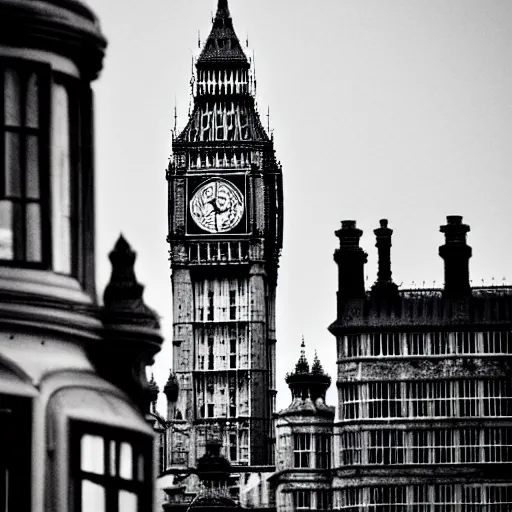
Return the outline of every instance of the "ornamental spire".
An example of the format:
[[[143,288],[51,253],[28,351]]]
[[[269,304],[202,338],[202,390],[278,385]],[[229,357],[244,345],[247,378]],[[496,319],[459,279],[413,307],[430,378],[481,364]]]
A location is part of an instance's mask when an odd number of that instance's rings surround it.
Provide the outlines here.
[[[227,0],[219,0],[216,15],[214,19],[212,29],[206,41],[200,56],[197,62],[198,68],[205,64],[212,63],[224,63],[228,62],[237,64],[247,68],[249,67],[248,59],[243,51],[239,40],[234,30],[233,23],[230,13]]]

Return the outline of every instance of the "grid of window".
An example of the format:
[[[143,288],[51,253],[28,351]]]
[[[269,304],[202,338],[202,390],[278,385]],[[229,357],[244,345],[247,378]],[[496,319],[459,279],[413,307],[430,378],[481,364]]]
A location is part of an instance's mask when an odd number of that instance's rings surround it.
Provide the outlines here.
[[[209,325],[200,325],[195,326],[196,370],[211,370],[247,369],[249,365],[248,336],[248,331],[247,324],[243,323],[231,323],[233,324]]]
[[[293,491],[292,497],[293,495],[294,510],[332,510],[332,490],[301,490],[299,491]]]
[[[365,464],[386,465],[409,464],[455,464],[478,463],[507,463],[512,462],[512,429],[504,427],[468,428],[420,430],[405,431],[401,430],[374,430],[351,432],[342,432],[341,437],[341,459],[344,465],[358,465]]]
[[[250,135],[249,112],[246,106],[238,105],[234,102],[218,101],[220,102],[207,102],[202,110],[198,109],[191,119],[191,123],[189,133],[189,142],[221,140],[233,141],[231,140],[248,140]]]
[[[128,436],[124,433],[95,426],[76,425],[73,430],[72,447],[72,476],[74,495],[74,512],[102,512],[111,511],[136,512],[151,505],[151,465],[152,443],[150,439],[143,439],[138,436]]]
[[[198,373],[194,379],[194,388],[196,399],[196,410],[197,418],[232,418],[249,415],[249,384],[248,373],[240,371],[236,376],[233,371],[228,374],[222,372],[216,373]]]
[[[315,492],[316,496],[316,510],[332,510],[332,490],[319,490]]]
[[[382,357],[432,356],[447,355],[496,354],[510,354],[512,349],[512,333],[507,331],[497,332],[451,332],[417,333],[374,333],[344,336],[341,345],[341,358]]]
[[[331,438],[331,434],[319,433],[312,434],[308,433],[295,433],[293,437],[294,441],[294,468],[305,468],[328,469],[331,467],[330,456]]]
[[[248,294],[248,283],[247,279],[217,279],[213,280],[202,280],[194,283],[195,322],[213,322],[246,321],[249,319]]]
[[[220,148],[213,150],[194,150],[190,151],[188,160],[190,169],[195,170],[209,168],[245,168],[250,167],[251,163],[258,162],[258,155],[253,152],[241,149]],[[177,161],[178,166],[185,167],[184,157],[182,161]]]
[[[416,381],[400,382],[391,382],[344,383],[341,389],[341,406],[342,420],[368,419],[454,417],[512,417],[512,382],[506,379],[466,379],[460,380]]]
[[[512,485],[457,484],[439,485],[384,486],[343,489],[339,491],[339,509],[346,512],[360,512],[364,511],[381,512],[509,512],[512,504]]]

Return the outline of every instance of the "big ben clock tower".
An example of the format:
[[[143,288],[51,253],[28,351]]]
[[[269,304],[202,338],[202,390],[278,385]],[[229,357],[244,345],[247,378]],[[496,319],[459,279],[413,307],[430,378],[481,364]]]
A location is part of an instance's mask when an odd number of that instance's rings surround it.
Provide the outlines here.
[[[196,72],[192,83],[194,100],[192,112],[185,128],[173,140],[173,154],[168,172],[169,196],[169,235],[173,298],[173,369],[166,389],[169,423],[167,469],[194,467],[212,439],[222,443],[224,454],[235,467],[273,464],[274,436],[272,416],[275,409],[275,359],[276,355],[275,308],[278,261],[282,243],[282,171],[275,158],[273,143],[261,124],[255,104],[255,81],[250,63],[234,31],[227,0],[219,0],[212,29],[195,64]]]

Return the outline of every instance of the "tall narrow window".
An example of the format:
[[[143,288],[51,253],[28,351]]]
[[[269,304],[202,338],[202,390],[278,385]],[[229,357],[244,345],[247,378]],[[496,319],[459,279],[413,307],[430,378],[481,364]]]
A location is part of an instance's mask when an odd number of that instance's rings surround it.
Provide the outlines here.
[[[42,108],[46,103],[45,93],[48,89],[48,81],[42,69],[10,67],[2,68],[0,85],[3,89],[3,100],[0,113],[2,132],[0,146],[3,157],[0,163],[0,259],[36,266],[41,266],[46,258],[46,253],[43,249],[43,230],[48,201],[44,196],[43,170],[46,166],[43,150],[46,144],[48,122]]]
[[[229,295],[229,315],[230,320],[235,320],[237,319],[237,315],[236,294],[236,290],[230,290]]]
[[[229,341],[230,351],[230,362],[229,367],[234,370],[237,366],[237,341],[236,336],[235,338],[231,338]]]
[[[311,510],[311,491],[307,490],[302,491],[295,491],[293,497],[294,495],[294,506],[295,510]]]
[[[208,369],[213,371],[214,367],[214,338],[212,337],[208,337]]]
[[[237,447],[237,436],[236,432],[234,433],[230,433],[229,436],[229,453],[230,461],[236,461],[238,460]]]
[[[130,435],[97,426],[89,426],[75,425],[72,432],[72,476],[74,496],[75,512],[100,512],[104,511],[123,512],[134,512],[151,507],[151,464],[152,444],[150,439]]]
[[[213,321],[214,319],[214,294],[213,290],[209,290],[207,300],[208,300],[207,307],[207,321]]]
[[[53,267],[56,272],[67,274],[71,274],[71,162],[70,139],[70,118],[69,99],[67,90],[63,85],[54,84],[52,94],[52,112],[53,116],[52,129],[52,168],[51,187],[52,211],[52,228],[53,236],[52,241]]]
[[[326,469],[330,468],[330,434],[317,434],[316,439],[316,467],[322,469]]]
[[[307,468],[311,467],[311,434],[299,433],[294,435],[294,467],[299,468]]]

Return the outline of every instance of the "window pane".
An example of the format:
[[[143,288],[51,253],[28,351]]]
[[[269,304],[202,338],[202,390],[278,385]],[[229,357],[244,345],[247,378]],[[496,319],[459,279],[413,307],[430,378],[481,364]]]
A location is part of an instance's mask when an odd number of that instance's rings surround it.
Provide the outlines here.
[[[82,503],[81,512],[106,512],[105,488],[102,486],[86,480],[82,480]]]
[[[38,138],[35,136],[28,136],[26,140],[26,167],[27,171],[26,178],[26,198],[38,199],[40,194],[39,189],[39,157]]]
[[[113,476],[117,476],[117,470],[116,449],[116,442],[111,440],[109,444],[110,448],[110,475]]]
[[[71,251],[70,220],[71,212],[70,183],[69,110],[68,95],[65,86],[54,84],[52,105],[53,109],[52,138],[52,192],[51,197],[52,201],[53,251],[54,262],[53,267],[55,271],[67,274],[71,273]]]
[[[81,439],[81,470],[97,474],[104,474],[104,440],[101,436],[83,435]]]
[[[13,233],[14,237],[13,244],[13,260],[22,260],[25,258],[24,247],[24,242],[21,229],[25,222],[24,215],[25,215],[21,203],[12,203],[13,215]]]
[[[37,75],[33,72],[29,77],[27,85],[26,110],[26,127],[37,128],[39,123],[38,95],[38,82]]]
[[[133,461],[132,448],[130,444],[123,442],[120,446],[120,460],[119,475],[121,478],[131,480],[133,477]]]
[[[0,201],[0,259],[11,260],[13,259],[13,241],[12,218],[12,204],[8,201]]]
[[[123,512],[137,512],[138,508],[138,502],[137,495],[133,493],[127,491],[121,490],[119,493],[119,510]]]
[[[142,454],[138,456],[138,479],[139,481],[143,481],[144,479],[144,457]]]
[[[27,216],[26,233],[27,241],[26,239],[27,261],[32,262],[40,262],[42,258],[41,229],[41,218],[40,205],[35,203],[28,203],[26,212]]]
[[[5,94],[5,100],[4,104],[5,110],[5,124],[12,126],[20,126],[20,81],[18,73],[11,69],[7,69],[4,76]]]
[[[20,197],[21,190],[20,179],[20,175],[21,171],[20,166],[20,150],[19,135],[15,133],[5,132],[5,191],[7,196],[16,197]]]

